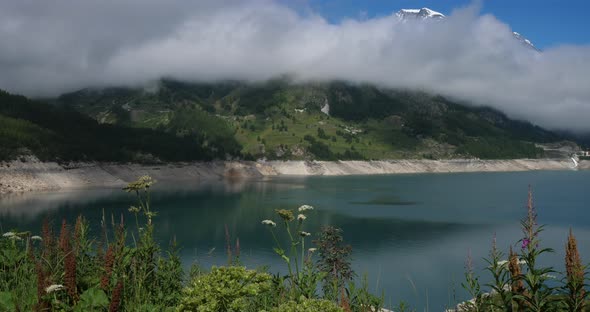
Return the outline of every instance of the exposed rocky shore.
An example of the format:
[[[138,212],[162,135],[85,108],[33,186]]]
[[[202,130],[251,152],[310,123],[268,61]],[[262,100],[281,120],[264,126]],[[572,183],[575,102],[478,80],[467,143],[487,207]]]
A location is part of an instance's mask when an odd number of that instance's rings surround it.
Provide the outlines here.
[[[40,162],[32,156],[19,160],[0,164],[0,193],[105,187],[120,187],[142,175],[149,175],[162,182],[201,181],[215,179],[233,179],[269,176],[358,175],[423,173],[524,171],[537,170],[573,170],[575,165],[568,159],[529,159],[507,160],[393,160],[371,161],[274,161],[256,162],[241,161],[182,163],[155,165],[96,163],[79,163],[64,165],[51,162]],[[590,169],[590,161],[582,161],[576,169]]]

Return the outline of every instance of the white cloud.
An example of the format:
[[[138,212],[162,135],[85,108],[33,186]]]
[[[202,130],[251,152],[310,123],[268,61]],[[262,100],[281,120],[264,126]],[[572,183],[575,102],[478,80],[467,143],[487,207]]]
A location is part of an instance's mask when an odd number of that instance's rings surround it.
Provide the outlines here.
[[[525,47],[513,38],[510,27],[490,15],[479,16],[475,8],[454,11],[444,22],[427,23],[401,22],[393,15],[371,18],[349,19],[336,24],[329,23],[319,15],[307,12],[303,14],[278,2],[264,1],[115,0],[95,2],[58,0],[42,3],[24,0],[0,3],[0,88],[32,95],[52,95],[88,86],[139,85],[165,76],[194,81],[227,79],[262,80],[288,73],[301,80],[325,80],[336,79],[373,83],[387,87],[408,87],[440,93],[478,104],[496,107],[513,117],[527,119],[544,126],[577,130],[590,130],[587,118],[590,114],[590,46],[555,47],[539,53]]]

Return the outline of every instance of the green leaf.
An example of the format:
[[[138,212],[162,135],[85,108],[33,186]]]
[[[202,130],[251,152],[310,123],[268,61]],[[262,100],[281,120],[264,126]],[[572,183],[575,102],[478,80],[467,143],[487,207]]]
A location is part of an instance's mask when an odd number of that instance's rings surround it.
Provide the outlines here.
[[[107,296],[104,291],[98,288],[94,287],[87,290],[81,294],[79,303],[76,306],[77,309],[81,309],[80,311],[87,310],[93,308],[105,308],[109,306],[109,301]]]
[[[0,292],[0,311],[16,311],[16,305],[12,293],[8,292]]]

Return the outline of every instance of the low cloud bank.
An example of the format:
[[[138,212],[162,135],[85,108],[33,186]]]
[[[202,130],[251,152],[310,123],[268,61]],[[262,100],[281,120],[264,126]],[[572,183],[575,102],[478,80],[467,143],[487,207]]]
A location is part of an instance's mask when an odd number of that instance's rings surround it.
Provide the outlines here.
[[[193,81],[211,81],[225,79],[261,81],[287,73],[299,81],[322,81],[336,79],[370,83],[385,87],[418,89],[447,95],[479,105],[489,105],[505,112],[512,117],[525,119],[549,128],[565,128],[576,131],[590,131],[590,46],[561,46],[538,53],[514,39],[509,26],[490,15],[480,16],[476,7],[455,10],[443,22],[400,21],[395,14],[359,20],[352,19],[333,24],[309,10],[298,11],[274,1],[255,1],[209,0],[193,1],[119,0],[93,1],[57,0],[49,2],[25,1],[4,1],[0,6],[0,88],[32,96],[51,96],[89,86],[142,85],[164,77]]]

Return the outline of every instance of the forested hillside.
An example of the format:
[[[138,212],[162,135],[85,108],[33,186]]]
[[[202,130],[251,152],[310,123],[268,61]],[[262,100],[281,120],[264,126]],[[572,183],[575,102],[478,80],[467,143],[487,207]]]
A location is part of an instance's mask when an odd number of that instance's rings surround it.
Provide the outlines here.
[[[226,157],[228,155],[238,155],[239,147],[231,135],[228,141],[219,142],[208,140],[206,136],[197,131],[184,135],[179,135],[149,128],[133,128],[114,124],[100,123],[93,119],[76,111],[69,109],[31,100],[21,96],[13,95],[0,91],[0,160],[13,159],[19,155],[31,153],[44,160],[70,161],[68,160],[84,161],[88,160],[148,162],[169,161],[207,160]]]
[[[415,91],[382,89],[371,85],[355,85],[343,82],[294,84],[287,79],[277,79],[265,83],[251,84],[231,81],[212,83],[185,83],[166,79],[151,88],[127,88],[87,89],[63,95],[57,99],[57,103],[88,115],[102,123],[163,130],[169,133],[185,135],[199,131],[212,141],[228,140],[232,134],[242,148],[241,152],[244,158],[290,159],[385,159],[408,158],[534,158],[543,156],[543,150],[535,147],[534,142],[550,142],[562,140],[562,136],[525,122],[512,120],[500,112],[491,109],[459,104],[443,97]]]
[[[294,84],[283,78],[260,84],[249,84],[237,82],[189,83],[166,80],[149,89],[133,88],[86,89],[63,95],[46,103],[0,91],[0,159],[13,159],[19,155],[31,153],[43,160],[80,161],[86,160],[148,162],[226,159],[314,159],[327,160],[425,158],[431,159],[466,158],[502,159],[509,158],[535,158],[543,156],[543,150],[534,144],[564,140],[564,136],[543,129],[526,122],[512,120],[500,112],[491,109],[459,104],[443,97],[412,91],[382,89],[368,85],[354,85],[343,82]]]

